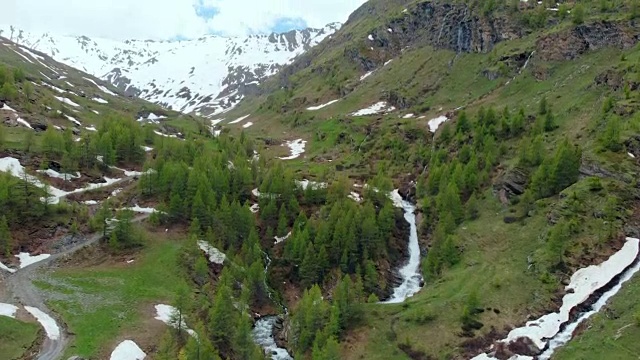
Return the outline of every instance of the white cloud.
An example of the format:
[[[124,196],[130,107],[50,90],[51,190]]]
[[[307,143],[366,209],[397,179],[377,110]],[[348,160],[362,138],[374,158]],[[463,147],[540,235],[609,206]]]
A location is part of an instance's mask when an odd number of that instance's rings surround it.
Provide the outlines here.
[[[172,39],[178,37],[193,38],[213,32],[229,35],[240,35],[252,33],[267,33],[283,18],[302,18],[310,27],[321,27],[331,22],[339,21],[344,22],[350,13],[367,0],[57,0],[8,0],[8,4],[2,4],[2,22],[30,31],[48,32],[69,35],[84,35],[122,40],[134,38],[139,39]],[[197,15],[196,8],[202,5],[208,8],[216,8],[218,14],[211,19],[203,19]]]

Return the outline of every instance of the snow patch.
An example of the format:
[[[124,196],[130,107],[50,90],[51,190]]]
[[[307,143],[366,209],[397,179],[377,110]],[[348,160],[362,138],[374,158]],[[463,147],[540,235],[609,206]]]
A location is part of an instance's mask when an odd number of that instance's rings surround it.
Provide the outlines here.
[[[35,317],[38,322],[42,325],[48,338],[52,340],[56,340],[60,339],[60,329],[54,319],[46,313],[35,307],[25,306],[25,310]]]
[[[95,132],[99,131],[93,126],[89,126],[91,127],[85,127],[85,129],[89,131]]]
[[[297,186],[301,187],[305,191],[310,185],[313,190],[314,190],[327,188],[328,184],[323,182],[316,182],[305,179],[301,181],[296,180],[295,182]]]
[[[206,241],[200,240],[198,243],[199,248],[209,256],[209,262],[217,264],[222,265],[226,259],[226,255],[216,248],[212,246]]]
[[[14,112],[15,112],[17,111],[7,105],[5,102],[2,107],[1,109],[0,107],[0,110],[4,110]]]
[[[72,122],[79,127],[83,126],[82,125],[78,120],[73,117],[69,116],[65,114],[64,115],[68,120]]]
[[[378,114],[394,111],[396,107],[390,106],[385,102],[383,101],[376,103],[368,107],[357,111],[351,114],[353,116],[362,116]]]
[[[360,77],[360,81],[362,81],[369,77],[370,76],[376,71],[374,70],[375,71],[370,71],[366,73]]]
[[[99,103],[104,104],[108,104],[108,101],[98,97],[93,97],[92,100]]]
[[[125,340],[116,347],[110,356],[110,360],[141,360],[146,357],[146,353],[144,353],[136,343],[130,340]]]
[[[149,152],[154,150],[152,149],[154,148],[146,146],[142,146],[142,147],[145,152]]]
[[[250,208],[251,212],[254,213],[254,214],[259,212],[260,208],[259,204],[255,203],[257,204],[253,204]]]
[[[56,178],[65,180],[66,181],[70,181],[73,179],[77,179],[81,177],[81,176],[80,172],[76,172],[75,176],[72,174],[60,173],[52,169],[48,169],[46,170],[38,170],[39,173],[43,173],[52,178]]]
[[[86,200],[88,201],[84,201],[83,204],[88,205],[98,205],[99,203],[98,201],[94,200]]]
[[[340,101],[340,99],[336,99],[320,105],[308,107],[307,110],[311,111],[315,111],[331,105],[335,103]]]
[[[285,145],[285,146],[289,147],[291,154],[290,156],[284,157],[280,157],[281,160],[290,160],[298,158],[301,155],[305,152],[305,149],[307,141],[300,139],[296,139],[298,140],[287,141]]]
[[[64,103],[65,104],[75,107],[80,107],[80,105],[67,98],[63,97],[58,97],[56,96],[55,98],[60,101]]]
[[[246,119],[251,115],[249,114],[250,115],[243,116],[231,122],[228,123],[230,124],[235,124],[240,122]]]
[[[145,118],[146,117],[141,117],[138,119],[136,120],[139,122],[148,121],[152,123],[156,123],[156,124],[160,121],[158,120],[166,119],[166,116],[160,116],[153,113],[151,113]]]
[[[253,124],[252,122],[247,122],[247,123],[242,126],[242,127],[246,129],[247,128],[251,127]]]
[[[15,306],[10,304],[0,303],[0,316],[15,318],[17,313],[18,307]]]
[[[387,66],[389,64],[394,60],[392,59],[391,59],[387,61],[383,64],[383,66]]]
[[[2,270],[6,271],[10,273],[14,273],[17,271],[14,269],[10,268],[1,262],[0,263],[0,270]]]
[[[435,133],[440,126],[442,124],[449,120],[446,116],[439,116],[439,117],[429,120],[428,124],[429,128],[432,133]]]
[[[91,79],[84,77],[82,77],[86,80],[90,82],[100,89],[102,91],[107,94],[114,96],[116,96],[118,95],[114,93],[107,88],[103,86],[98,84],[94,81]]]
[[[637,157],[635,155],[630,152],[628,152],[629,157],[633,158]]]
[[[283,242],[289,238],[292,234],[291,230],[288,234],[282,237],[275,236],[274,238],[275,240],[275,245],[279,245],[278,244]]]
[[[640,240],[633,238],[627,238],[625,243],[621,250],[599,265],[593,265],[576,271],[571,278],[570,284],[565,287],[566,294],[563,298],[563,303],[559,311],[545,315],[536,320],[527,322],[525,326],[512,330],[505,339],[500,342],[505,343],[511,343],[521,338],[528,338],[540,349],[544,349],[549,341],[549,348],[539,359],[547,359],[551,356],[555,349],[565,344],[571,337],[577,325],[593,314],[588,312],[579,317],[577,321],[568,325],[561,333],[560,328],[568,322],[572,311],[587,300],[597,291],[609,284],[619,275],[623,274],[618,284],[603,294],[599,300],[594,304],[591,311],[596,312],[603,307],[608,299],[617,293],[622,283],[630,279],[640,268],[640,264],[637,263],[639,250]],[[487,359],[495,359],[487,354],[480,354],[472,360]]]
[[[173,327],[177,329],[179,328],[184,330],[188,333],[195,338],[197,338],[197,335],[194,330],[188,328],[185,322],[183,317],[182,321],[179,325],[177,317],[178,311],[175,307],[168,305],[160,304],[155,306],[156,311],[156,315],[155,319],[163,322],[169,326]]]
[[[360,202],[362,201],[362,198],[359,193],[355,192],[351,192],[347,197],[359,203]]]
[[[34,129],[33,128],[28,122],[21,118],[19,118],[18,117],[17,122],[30,129]]]
[[[403,119],[408,119],[413,118],[416,116],[412,113],[410,113],[405,115],[404,114]]]
[[[374,38],[372,34],[370,34],[369,33],[368,38],[370,41],[374,41]]]
[[[149,214],[156,213],[162,213],[160,212],[154,208],[148,207],[144,208],[139,206],[140,205],[135,204],[133,207],[123,208],[123,210],[130,210],[134,212],[141,213],[145,213]]]
[[[20,264],[19,268],[22,269],[26,267],[41,261],[48,259],[51,255],[49,254],[43,254],[35,256],[32,256],[28,253],[21,252],[19,255],[14,255],[19,259],[20,263]]]

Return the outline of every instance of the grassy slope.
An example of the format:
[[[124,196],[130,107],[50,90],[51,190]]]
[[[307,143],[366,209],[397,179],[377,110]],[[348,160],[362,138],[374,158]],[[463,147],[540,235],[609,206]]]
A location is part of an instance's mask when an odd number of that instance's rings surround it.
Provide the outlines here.
[[[491,54],[460,54],[428,48],[411,49],[374,73],[338,103],[314,112],[305,111],[302,107],[298,113],[299,125],[291,128],[284,124],[294,115],[257,109],[259,101],[247,102],[236,111],[238,115],[251,113],[254,126],[247,131],[278,138],[302,137],[310,141],[305,158],[291,164],[310,174],[332,174],[336,165],[364,165],[375,153],[360,154],[352,144],[337,143],[338,133],[348,133],[358,145],[365,137],[364,126],[379,127],[381,135],[388,135],[401,124],[426,128],[427,120],[462,105],[473,115],[481,106],[509,107],[513,111],[523,106],[527,114],[534,114],[542,97],[546,97],[552,106],[559,129],[545,136],[545,147],[550,154],[564,136],[581,145],[585,159],[592,161],[630,181],[637,173],[637,164],[625,154],[601,151],[597,139],[604,129],[601,106],[611,90],[594,85],[594,77],[609,69],[625,70],[640,59],[640,50],[637,46],[631,50],[604,49],[586,54],[571,62],[544,62],[533,59],[525,71],[517,76],[518,69],[512,69],[511,74],[492,81],[482,75],[482,70],[496,68],[500,57],[533,52],[538,35],[568,29],[572,24],[566,22],[522,39],[498,44]],[[504,224],[503,217],[515,211],[515,207],[503,207],[488,190],[479,206],[483,211],[480,220],[464,224],[458,229],[459,246],[464,249],[463,260],[434,283],[430,283],[414,298],[401,305],[366,305],[362,324],[352,331],[344,343],[344,357],[348,359],[408,359],[401,346],[439,358],[448,358],[464,352],[460,345],[465,339],[458,336],[463,305],[471,293],[477,293],[482,307],[496,309],[501,313],[486,311],[478,319],[486,325],[476,334],[484,335],[494,327],[500,333],[506,333],[506,327],[521,324],[532,314],[541,314],[553,306],[554,293],[561,287],[557,279],[551,281],[527,269],[527,259],[544,245],[542,238],[549,227],[547,215],[553,211],[563,211],[568,205],[557,197],[539,202],[537,213],[523,224]],[[567,254],[569,265],[574,271],[580,257],[587,254],[592,260],[611,254],[613,245],[607,241],[604,223],[585,212],[581,216],[583,227],[571,243]],[[407,96],[417,96],[424,85],[438,89],[421,97],[420,103],[410,109],[384,116],[350,118],[346,114],[378,101],[383,90],[401,88]],[[308,102],[304,107],[323,103],[337,98],[317,83],[323,81],[316,76],[294,90],[292,98],[306,97]],[[584,180],[567,190],[566,194],[577,193],[582,210],[603,209],[606,193],[592,194]],[[505,158],[499,168],[510,168],[516,164],[519,141],[507,141]],[[625,310],[623,320],[607,325],[604,331],[585,336],[585,342],[592,345],[610,329],[631,322],[632,313]],[[636,118],[626,116],[623,120],[623,139],[638,132],[640,124]],[[607,192],[627,188],[631,183],[605,180]],[[613,353],[615,358],[624,358],[629,340]],[[398,119],[405,113],[425,114],[426,119]],[[366,176],[368,170],[356,167],[348,171]],[[313,160],[314,156],[336,159],[330,163]],[[586,352],[577,352],[565,358],[584,358]],[[547,73],[546,80],[535,79],[533,73]],[[619,91],[612,95],[621,102],[627,102]],[[326,135],[322,140],[317,133]],[[449,61],[455,58],[450,68]]]
[[[21,359],[24,354],[33,344],[37,339],[40,332],[40,327],[38,324],[26,323],[6,317],[0,316],[0,360],[8,360]]]
[[[76,334],[67,352],[67,356],[76,355],[95,358],[100,354],[109,353],[114,349],[108,347],[114,345],[120,336],[127,334],[132,338],[147,331],[144,324],[155,316],[152,305],[160,303],[171,303],[177,287],[183,284],[178,267],[177,257],[182,245],[180,241],[166,238],[162,235],[154,234],[142,253],[133,255],[135,262],[129,265],[122,259],[117,262],[110,260],[105,264],[86,267],[72,265],[55,271],[50,278],[36,284],[48,293],[51,299],[49,304],[53,311],[62,315],[71,332]]]

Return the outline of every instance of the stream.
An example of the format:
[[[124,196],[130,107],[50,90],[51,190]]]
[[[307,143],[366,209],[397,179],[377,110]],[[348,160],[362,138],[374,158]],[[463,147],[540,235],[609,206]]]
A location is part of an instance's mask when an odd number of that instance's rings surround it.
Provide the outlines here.
[[[396,207],[403,209],[405,219],[410,225],[410,230],[408,242],[409,258],[407,263],[397,271],[403,281],[394,289],[393,293],[389,299],[380,303],[387,304],[401,303],[418,292],[421,288],[423,280],[420,270],[420,249],[418,241],[415,211],[415,205],[403,199],[397,189],[388,195]],[[270,315],[261,317],[256,323],[252,333],[255,343],[259,345],[264,349],[266,353],[271,355],[271,359],[276,360],[294,360],[285,348],[278,347],[273,335],[273,331],[278,321],[278,316]],[[265,267],[265,286],[268,290],[269,298],[274,301],[271,290],[266,283],[266,277],[271,263],[271,259],[266,252],[265,255],[266,260]],[[285,316],[288,314],[288,310],[283,304],[279,304],[282,308]]]
[[[393,201],[395,206],[403,209],[405,219],[410,225],[410,229],[408,245],[409,255],[409,260],[403,267],[399,269],[399,274],[402,279],[402,283],[394,289],[392,296],[388,300],[381,302],[387,304],[401,303],[418,292],[421,288],[423,280],[420,270],[420,249],[418,241],[416,220],[415,211],[415,205],[403,199],[397,189],[389,195]]]

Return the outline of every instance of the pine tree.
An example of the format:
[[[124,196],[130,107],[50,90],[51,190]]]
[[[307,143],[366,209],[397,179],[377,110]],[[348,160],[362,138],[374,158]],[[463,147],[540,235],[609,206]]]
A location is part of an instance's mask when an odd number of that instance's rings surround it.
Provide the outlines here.
[[[288,218],[286,209],[284,205],[282,205],[279,212],[278,219],[278,224],[277,233],[279,237],[283,237],[287,235],[288,231]]]
[[[8,224],[6,217],[3,215],[0,219],[0,253],[4,254],[7,258],[11,255],[11,251],[13,246],[12,243],[11,233],[9,229]]]
[[[231,279],[231,275],[225,267],[221,276],[221,281],[219,282],[212,308],[209,313],[209,332],[214,344],[217,349],[228,349],[230,344],[231,339],[234,333],[233,328],[236,323],[235,318],[235,311],[233,305],[232,294],[230,286]]]

